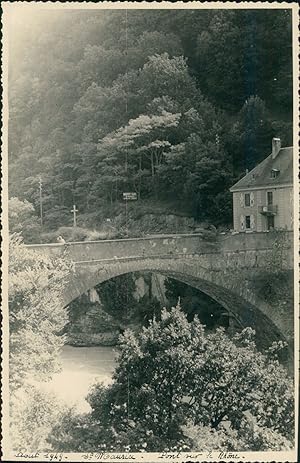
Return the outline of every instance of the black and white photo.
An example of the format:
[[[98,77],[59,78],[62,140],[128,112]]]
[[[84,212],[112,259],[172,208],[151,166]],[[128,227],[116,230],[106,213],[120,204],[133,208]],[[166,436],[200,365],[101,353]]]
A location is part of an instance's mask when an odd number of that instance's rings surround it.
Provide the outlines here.
[[[4,461],[175,461],[297,461],[299,317],[298,98],[298,3],[128,2],[3,2],[3,83],[2,192],[3,403],[2,410]]]

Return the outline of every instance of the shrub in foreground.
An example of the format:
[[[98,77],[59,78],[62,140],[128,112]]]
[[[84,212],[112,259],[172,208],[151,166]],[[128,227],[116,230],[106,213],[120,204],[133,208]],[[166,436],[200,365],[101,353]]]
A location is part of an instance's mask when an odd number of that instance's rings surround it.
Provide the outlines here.
[[[54,430],[53,441],[59,452],[68,449],[87,451],[95,451],[103,448],[118,451],[135,451],[182,450],[186,449],[247,450],[285,449],[292,446],[293,434],[293,385],[285,370],[279,363],[275,352],[280,346],[273,345],[268,353],[257,352],[253,339],[254,331],[248,328],[229,339],[222,328],[207,334],[197,318],[189,324],[180,307],[169,310],[163,309],[159,320],[155,319],[137,335],[127,330],[121,338],[120,354],[112,386],[95,385],[87,398],[92,408],[92,412],[84,417],[71,417],[75,426],[70,426],[70,419],[67,428]],[[61,434],[66,435],[65,441],[60,439]]]

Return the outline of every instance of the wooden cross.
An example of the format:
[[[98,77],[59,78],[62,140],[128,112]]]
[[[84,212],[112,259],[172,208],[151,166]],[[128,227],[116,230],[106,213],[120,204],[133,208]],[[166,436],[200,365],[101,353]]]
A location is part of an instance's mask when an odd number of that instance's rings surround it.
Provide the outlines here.
[[[70,211],[73,212],[73,226],[76,227],[76,212],[78,212],[78,210],[77,210],[75,205],[73,205],[73,209]]]

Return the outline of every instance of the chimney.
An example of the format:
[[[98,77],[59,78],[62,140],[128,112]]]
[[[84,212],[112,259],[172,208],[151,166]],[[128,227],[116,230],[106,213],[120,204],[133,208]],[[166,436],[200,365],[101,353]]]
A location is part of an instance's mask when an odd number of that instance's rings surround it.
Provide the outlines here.
[[[272,159],[275,159],[281,148],[281,139],[279,138],[273,138],[272,141]]]

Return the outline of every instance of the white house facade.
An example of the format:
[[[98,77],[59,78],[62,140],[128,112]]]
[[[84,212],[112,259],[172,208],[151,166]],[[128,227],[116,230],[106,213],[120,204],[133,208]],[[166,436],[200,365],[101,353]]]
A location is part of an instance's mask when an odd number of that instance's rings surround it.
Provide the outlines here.
[[[272,141],[272,153],[263,161],[236,183],[230,190],[233,194],[233,222],[235,231],[267,231],[273,229],[280,229],[293,230],[293,147],[281,148],[281,140],[275,137]]]

